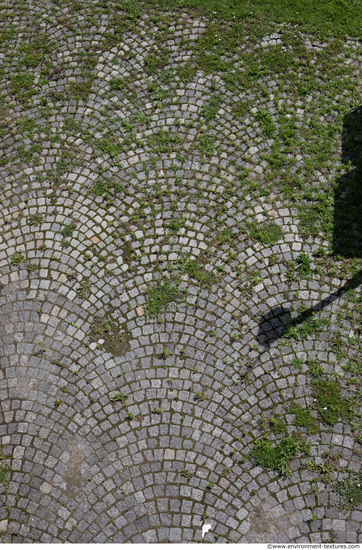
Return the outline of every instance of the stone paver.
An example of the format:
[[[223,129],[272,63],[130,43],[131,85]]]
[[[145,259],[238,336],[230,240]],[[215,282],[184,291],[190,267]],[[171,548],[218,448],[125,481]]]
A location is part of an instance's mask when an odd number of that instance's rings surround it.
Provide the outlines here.
[[[342,272],[316,271],[307,277],[291,276],[290,267],[303,252],[317,262],[317,251],[328,247],[327,240],[302,235],[297,211],[269,178],[266,157],[272,153],[276,137],[264,135],[265,109],[281,132],[279,111],[295,130],[316,123],[311,109],[323,93],[313,89],[296,102],[293,91],[281,75],[258,77],[257,86],[232,88],[220,66],[192,69],[198,46],[210,30],[210,21],[185,14],[145,15],[131,23],[116,6],[104,9],[94,2],[66,3],[40,1],[28,2],[24,12],[13,2],[2,3],[9,33],[0,47],[1,145],[0,284],[0,433],[1,467],[12,466],[1,482],[0,535],[5,543],[201,542],[203,524],[211,524],[205,542],[355,542],[361,539],[361,505],[347,519],[338,496],[320,471],[331,453],[335,480],[360,469],[360,447],[349,421],[340,419],[333,425],[321,422],[315,434],[296,424],[291,404],[309,407],[316,419],[309,368],[313,361],[336,378],[348,361],[356,359],[354,307],[348,295],[338,292],[345,280]],[[250,451],[265,432],[275,443],[296,432],[310,444],[310,457],[300,452],[291,460],[288,475],[258,466]],[[243,66],[243,55],[288,50],[287,36],[279,26],[271,24],[268,34],[255,40],[245,35],[235,58],[235,66]],[[181,297],[156,316],[150,315],[148,290],[164,277],[178,281]],[[317,318],[331,322],[304,338],[283,340],[284,326],[318,303]],[[308,173],[308,160],[299,152],[291,168],[312,185],[320,185],[329,174]],[[348,39],[335,63],[360,71],[356,42]],[[356,107],[347,93],[342,92],[319,122]],[[253,232],[272,221],[281,231],[272,243],[253,237]],[[302,34],[299,38],[313,55],[327,47]],[[342,146],[331,154],[330,173],[337,174]],[[286,423],[285,432],[270,428],[275,417]],[[353,383],[343,388],[343,395],[353,395]],[[332,336],[342,329],[342,340],[332,343]]]

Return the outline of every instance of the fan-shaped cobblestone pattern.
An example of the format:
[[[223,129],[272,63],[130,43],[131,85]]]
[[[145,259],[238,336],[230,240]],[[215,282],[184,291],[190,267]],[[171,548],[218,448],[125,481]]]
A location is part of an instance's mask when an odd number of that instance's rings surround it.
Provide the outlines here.
[[[27,2],[26,14],[9,1],[1,6],[11,30],[1,54],[2,137],[4,161],[1,166],[2,208],[0,223],[1,441],[5,464],[12,465],[1,496],[0,529],[3,542],[201,542],[203,524],[210,523],[207,542],[357,542],[362,515],[359,507],[347,519],[337,494],[311,471],[302,452],[291,461],[289,476],[257,466],[250,451],[262,435],[261,420],[282,417],[289,435],[296,431],[291,403],[313,407],[313,394],[307,367],[298,371],[290,364],[295,357],[316,361],[329,374],[343,372],[330,339],[340,321],[340,312],[350,308],[346,295],[334,300],[343,281],[333,275],[288,281],[288,263],[329,245],[324,239],[301,237],[298,216],[268,177],[268,156],[273,152],[274,137],[266,139],[260,109],[268,109],[278,132],[290,115],[277,116],[277,110],[284,103],[297,128],[311,124],[313,114],[294,98],[290,85],[278,75],[258,77],[258,86],[231,91],[219,69],[201,71],[194,63],[200,41],[214,23],[186,15],[168,14],[165,20],[144,15],[112,43],[117,18],[127,17],[114,6],[105,11],[93,1],[71,9],[56,2]],[[310,435],[304,426],[297,429],[311,445],[310,453],[321,465],[326,452],[336,452],[335,467],[359,471],[360,452],[349,422],[340,421],[332,427],[321,423],[320,432]],[[281,45],[280,55],[290,55],[281,27],[271,27],[269,35],[254,41],[245,35],[233,60],[235,68],[250,74],[244,56]],[[280,341],[284,325],[318,302],[321,318],[331,321],[306,339]],[[158,316],[149,315],[147,289],[165,276],[178,279],[183,296]],[[300,152],[294,169],[312,185],[336,176],[340,150],[335,150],[326,173],[308,171],[308,158]],[[336,63],[354,66],[351,83],[358,81],[357,43],[348,40]],[[343,89],[320,124],[333,121],[341,105],[353,106],[353,95]],[[251,238],[252,229],[272,222],[278,234],[269,245]],[[355,328],[353,312],[343,320],[344,345],[353,358],[356,348],[346,340]],[[197,259],[202,279],[183,267],[188,260]],[[322,51],[328,44],[312,45],[310,36],[300,36],[308,50]],[[319,103],[319,87],[309,90],[308,107]],[[29,80],[16,81],[19,62]],[[271,437],[276,444],[285,434],[276,432]],[[214,43],[222,39],[215,30]],[[323,88],[323,74],[316,79]]]

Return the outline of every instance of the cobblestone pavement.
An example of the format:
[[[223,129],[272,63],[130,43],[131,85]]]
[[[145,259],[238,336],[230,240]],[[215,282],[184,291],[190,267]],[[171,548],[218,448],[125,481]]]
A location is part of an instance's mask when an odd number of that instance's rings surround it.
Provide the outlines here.
[[[0,533],[3,542],[191,542],[202,540],[202,526],[212,525],[204,539],[209,542],[361,542],[362,500],[358,480],[361,458],[359,375],[358,284],[340,291],[357,266],[352,256],[332,260],[324,255],[331,247],[322,227],[309,237],[302,231],[303,211],[291,199],[305,181],[312,191],[341,177],[342,127],[349,113],[358,119],[359,41],[347,40],[337,47],[283,26],[246,27],[231,58],[236,73],[224,68],[232,53],[206,57],[226,36],[219,23],[186,14],[133,15],[105,2],[7,2],[0,3],[5,21],[0,40],[1,111],[0,332],[0,429],[1,457]],[[301,132],[316,127],[315,141],[301,137],[300,150],[288,152],[279,166],[280,152]],[[335,71],[333,95],[318,63],[325,52]],[[323,170],[310,165],[322,154],[323,130],[332,132]],[[288,76],[295,43],[310,57]],[[284,168],[294,179],[288,193],[273,170]],[[295,94],[296,86],[304,86],[304,71],[313,76],[314,84]],[[283,145],[275,136],[289,133]]]

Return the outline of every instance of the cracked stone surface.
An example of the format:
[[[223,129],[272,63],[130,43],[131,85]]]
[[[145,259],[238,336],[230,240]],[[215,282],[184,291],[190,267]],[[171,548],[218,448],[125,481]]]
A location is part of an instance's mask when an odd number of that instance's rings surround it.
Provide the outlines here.
[[[340,269],[344,259],[335,259],[336,270],[320,259],[321,250],[329,250],[330,242],[325,234],[304,236],[298,206],[280,188],[277,175],[270,175],[270,158],[278,141],[274,132],[301,131],[315,124],[338,128],[335,146],[322,169],[312,169],[301,138],[300,150],[287,153],[288,173],[296,176],[292,189],[297,194],[299,180],[311,186],[327,185],[340,176],[343,118],[348,112],[358,116],[356,92],[360,78],[359,41],[346,39],[333,58],[334,67],[353,69],[340,77],[340,91],[325,108],[321,98],[329,98],[317,61],[330,44],[271,23],[260,35],[247,36],[247,27],[232,58],[235,74],[223,68],[227,52],[214,63],[194,64],[205,36],[209,45],[224,39],[218,26],[207,20],[187,13],[147,14],[130,21],[116,4],[104,10],[99,2],[68,3],[29,1],[24,11],[11,1],[0,3],[8,26],[0,42],[1,147],[0,300],[0,463],[12,467],[0,482],[0,534],[3,542],[116,542],[151,543],[206,542],[361,542],[362,505],[347,512],[332,483],[360,470],[361,450],[358,425],[343,417],[329,426],[315,407],[310,363],[319,364],[330,379],[342,379],[344,366],[357,359],[359,333],[356,302],[361,290],[354,284],[353,295],[342,289],[351,273]],[[292,56],[291,35],[308,51],[315,85],[298,96],[283,72],[272,74],[245,63],[246,56],[271,55]],[[258,465],[251,451],[265,433],[274,444],[295,433],[310,444],[310,455],[298,451],[284,473]],[[179,286],[180,297],[152,316],[149,290],[167,279]],[[285,337],[285,326],[303,321],[301,314],[309,310],[323,323],[308,336]],[[292,402],[309,409],[320,424],[315,434],[295,424]],[[304,278],[289,269],[303,253],[312,259],[311,272]],[[349,384],[341,380],[342,397],[354,397],[361,374]],[[321,473],[330,452],[335,472],[329,482]],[[275,416],[283,420],[286,432],[267,429]],[[257,231],[270,226],[276,238],[258,238]],[[296,67],[296,79],[302,82],[304,66]],[[254,78],[250,88],[243,78]]]

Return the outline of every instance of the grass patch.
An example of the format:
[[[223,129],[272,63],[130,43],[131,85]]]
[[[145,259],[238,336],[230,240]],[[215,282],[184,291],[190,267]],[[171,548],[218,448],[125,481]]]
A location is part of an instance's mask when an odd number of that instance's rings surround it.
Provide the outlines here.
[[[19,65],[33,68],[37,67],[47,54],[49,54],[54,47],[54,42],[47,42],[47,35],[42,35],[31,42],[27,44],[23,43],[19,48],[19,52],[24,53],[24,57],[19,61]]]
[[[326,229],[332,225],[332,218],[333,214],[329,208],[322,202],[317,202],[314,204],[302,204],[299,208],[299,227],[301,235],[305,239],[309,237],[320,237],[321,233],[321,228],[326,228]]]
[[[181,142],[181,138],[178,134],[169,132],[170,131],[159,130],[148,137],[148,144],[153,151],[159,154],[169,153],[175,151],[178,147]]]
[[[314,434],[319,433],[319,425],[317,420],[311,413],[308,409],[303,409],[299,404],[293,404],[288,412],[295,414],[295,420],[294,425],[300,427],[307,427],[307,433]]]
[[[289,461],[293,459],[303,446],[302,442],[294,437],[288,436],[282,438],[282,439],[278,445],[274,446],[268,438],[263,438],[257,441],[256,441],[250,455],[253,456],[256,463],[266,469],[279,471],[284,474],[288,469]]]
[[[119,192],[122,190],[122,186],[119,182],[115,182],[112,178],[101,178],[103,179],[98,179],[92,189],[92,193],[96,196],[102,196],[107,199],[109,196]]]
[[[196,75],[197,71],[197,67],[193,61],[189,60],[183,65],[179,65],[176,71],[177,76],[179,77],[181,81],[188,82],[192,81],[193,79]]]
[[[29,216],[29,224],[32,225],[39,225],[42,223],[43,219],[42,215],[37,213],[35,213]]]
[[[104,153],[108,154],[112,158],[116,157],[119,154],[123,152],[123,144],[119,142],[115,136],[110,132],[102,138],[96,141],[97,147]]]
[[[205,269],[206,268],[195,259],[191,259],[186,256],[181,256],[180,260],[179,265],[181,272],[186,274],[190,277],[196,280],[202,286],[209,288],[212,284],[216,282],[216,276],[211,272]]]
[[[270,137],[274,137],[276,129],[269,111],[265,110],[266,109],[262,109],[256,114],[256,119],[260,124],[266,137],[270,138]]]
[[[11,92],[16,98],[19,102],[26,102],[35,92],[33,86],[35,76],[30,74],[25,73],[21,73],[16,75],[11,78],[10,88]]]
[[[125,402],[127,398],[128,397],[121,392],[119,392],[114,395],[110,397],[110,401],[113,402],[120,402],[123,404],[125,404]]]
[[[307,316],[303,322],[300,322],[300,320],[296,321],[284,329],[283,336],[288,339],[302,340],[308,337],[318,333],[322,331],[325,327],[330,325],[330,321],[326,319],[312,317],[313,313]]]
[[[319,378],[313,381],[313,395],[315,399],[315,407],[318,412],[318,414],[324,424],[333,425],[341,418],[351,420],[354,415],[353,405],[351,399],[341,397],[341,388],[339,383],[335,380],[324,378]]]
[[[96,182],[92,189],[92,193],[97,196],[100,196],[107,195],[109,190],[108,183],[105,181],[100,181],[100,180]]]
[[[245,101],[240,101],[233,105],[233,112],[237,119],[244,119],[246,115],[250,110],[250,105]]]
[[[303,366],[304,362],[305,361],[301,358],[297,356],[295,356],[291,361],[291,366],[296,369],[301,370]]]
[[[270,429],[274,434],[283,433],[287,433],[287,427],[286,423],[279,418],[275,417],[271,419],[269,423]]]
[[[283,231],[281,227],[273,222],[262,225],[252,224],[249,225],[249,234],[251,238],[260,242],[264,244],[274,244],[281,239],[283,235]]]
[[[350,474],[349,477],[342,481],[336,483],[333,488],[338,494],[342,496],[344,506],[348,509],[352,509],[356,507],[362,503],[362,472],[355,474]]]
[[[121,78],[114,78],[109,81],[110,89],[113,91],[118,91],[122,90],[125,86],[124,80]]]
[[[169,56],[169,52],[164,48],[157,48],[153,47],[149,52],[145,60],[145,69],[148,74],[153,74],[158,71],[164,68],[168,61]]]
[[[168,309],[171,303],[177,302],[180,298],[181,294],[178,288],[178,285],[167,280],[162,280],[164,281],[159,281],[155,284],[147,288],[146,291],[148,297],[148,301],[146,305],[146,308],[150,316],[156,316],[162,312]]]
[[[206,15],[212,20],[238,20],[259,18],[268,21],[285,22],[302,26],[309,31],[318,33],[322,37],[329,33],[340,35],[359,36],[362,25],[361,7],[359,0],[321,0],[317,3],[313,0],[296,0],[291,3],[287,0],[245,0],[241,2],[233,0],[148,0],[147,5],[170,9],[175,8],[192,10],[200,15]],[[138,1],[129,3],[138,5]]]
[[[63,227],[63,230],[62,228],[61,233],[63,237],[69,237],[73,235],[73,233],[76,228],[76,224],[71,224]]]
[[[300,277],[305,277],[311,274],[312,271],[311,266],[311,260],[308,254],[302,253],[296,258],[296,269]]]
[[[209,157],[213,155],[216,149],[215,145],[216,139],[216,137],[206,134],[202,134],[199,139],[199,143],[198,143],[201,154],[207,156],[205,157]]]
[[[184,224],[183,220],[181,219],[174,219],[172,220],[171,220],[168,227],[171,235],[175,235],[180,231]]]
[[[220,98],[216,97],[213,97],[203,108],[201,112],[201,115],[207,120],[211,120],[215,118],[220,106],[221,102]]]
[[[75,99],[79,99],[86,100],[90,92],[94,78],[94,76],[90,76],[92,77],[82,82],[75,82],[70,84],[69,88],[71,95],[75,97]]]
[[[218,234],[218,240],[220,244],[231,243],[232,243],[235,238],[235,236],[232,230],[233,229],[228,228],[223,230]]]

